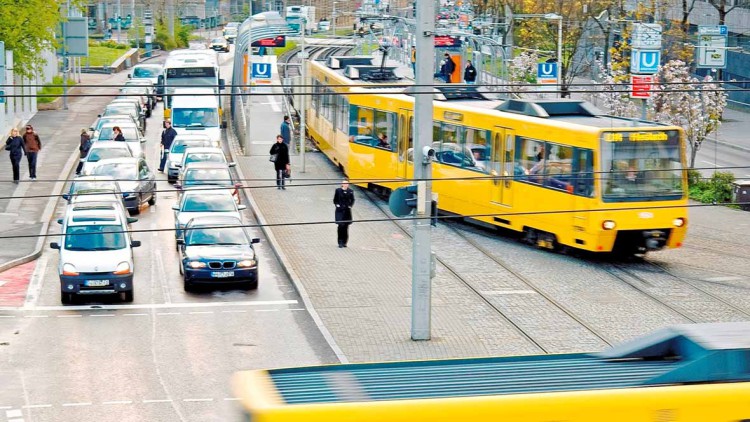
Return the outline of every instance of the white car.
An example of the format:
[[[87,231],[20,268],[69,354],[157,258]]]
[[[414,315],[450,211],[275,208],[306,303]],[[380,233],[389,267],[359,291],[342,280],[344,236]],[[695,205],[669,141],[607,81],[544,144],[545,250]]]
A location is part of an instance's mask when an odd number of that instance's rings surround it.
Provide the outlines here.
[[[82,172],[84,175],[88,175],[90,171],[99,160],[114,158],[133,157],[134,155],[128,143],[109,141],[99,141],[97,142],[93,142],[91,148],[84,161]]]
[[[184,191],[178,203],[171,208],[174,210],[175,226],[175,240],[182,239],[182,230],[191,219],[204,216],[225,216],[234,217],[242,221],[242,216],[240,211],[246,209],[246,205],[238,205],[233,196],[229,190],[214,190],[196,189]]]
[[[234,167],[237,164],[233,162],[227,162],[226,158],[223,152],[220,148],[210,147],[200,147],[196,148],[193,147],[185,149],[181,162],[176,166],[180,169],[180,173],[189,163],[198,162],[212,162],[223,163],[230,167]]]
[[[104,209],[85,209],[77,211],[68,211],[62,221],[63,227],[59,242],[52,242],[49,247],[59,250],[59,258],[58,271],[61,284],[61,300],[63,304],[72,303],[76,295],[107,294],[118,294],[123,301],[129,302],[133,300],[133,282],[134,264],[132,248],[140,246],[140,242],[132,240],[128,232],[128,221],[120,212]]]
[[[97,137],[93,139],[94,143],[101,141],[113,141],[113,128],[116,126],[120,128],[127,144],[130,148],[134,157],[145,157],[145,154],[141,145],[146,142],[146,138],[141,134],[136,125],[129,123],[108,123],[101,126]]]
[[[169,183],[178,180],[179,170],[178,164],[179,166],[182,161],[184,153],[187,148],[204,147],[219,147],[218,143],[210,140],[210,136],[203,134],[178,134],[175,138],[168,152],[168,167],[167,174]]]

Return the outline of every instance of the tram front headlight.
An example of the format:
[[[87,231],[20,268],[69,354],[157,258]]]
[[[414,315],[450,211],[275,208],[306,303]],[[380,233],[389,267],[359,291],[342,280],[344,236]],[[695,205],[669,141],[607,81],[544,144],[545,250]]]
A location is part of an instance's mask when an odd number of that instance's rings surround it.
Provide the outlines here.
[[[677,218],[673,220],[673,225],[676,227],[682,227],[685,225],[686,221],[684,218]]]
[[[616,228],[616,224],[614,221],[610,220],[606,220],[602,222],[602,228],[605,230],[613,230]]]

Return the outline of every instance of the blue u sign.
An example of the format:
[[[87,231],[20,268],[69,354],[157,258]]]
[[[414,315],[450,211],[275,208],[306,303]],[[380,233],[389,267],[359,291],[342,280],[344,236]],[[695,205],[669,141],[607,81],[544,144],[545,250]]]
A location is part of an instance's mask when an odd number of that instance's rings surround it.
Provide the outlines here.
[[[658,50],[632,50],[631,72],[633,73],[652,74],[657,73],[660,63],[660,58],[661,52]]]
[[[537,77],[541,79],[556,79],[558,72],[558,63],[537,63]]]
[[[272,75],[272,65],[269,63],[252,63],[252,77],[260,79],[271,79]]]

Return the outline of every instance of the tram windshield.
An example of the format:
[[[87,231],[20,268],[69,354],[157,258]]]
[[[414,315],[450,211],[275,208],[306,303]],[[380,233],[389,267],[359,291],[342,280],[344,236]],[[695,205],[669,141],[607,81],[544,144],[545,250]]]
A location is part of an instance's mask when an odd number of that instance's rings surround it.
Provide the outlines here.
[[[682,156],[679,131],[623,132],[605,132],[602,136],[602,162],[601,173],[603,202],[618,202],[672,200],[681,199],[684,193]]]

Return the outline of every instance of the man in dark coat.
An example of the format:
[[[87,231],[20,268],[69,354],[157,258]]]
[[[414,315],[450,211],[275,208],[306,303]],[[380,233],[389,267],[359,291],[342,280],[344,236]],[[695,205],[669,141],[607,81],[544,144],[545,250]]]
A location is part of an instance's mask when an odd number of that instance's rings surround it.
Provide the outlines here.
[[[271,156],[276,158],[273,161],[276,174],[277,189],[285,190],[285,185],[284,173],[288,170],[290,163],[288,146],[284,142],[282,135],[278,134],[276,138],[277,142],[271,147],[270,152]]]
[[[177,135],[176,131],[171,125],[171,120],[165,120],[164,122],[165,128],[161,135],[161,155],[159,167],[158,171],[163,172],[168,157],[168,153],[171,147],[172,143]]]
[[[290,117],[287,115],[285,115],[281,124],[280,129],[280,133],[283,139],[283,141],[287,146],[290,146],[291,139],[292,135],[291,132],[291,128]]]
[[[348,228],[352,220],[352,214],[351,209],[353,206],[355,201],[354,194],[351,188],[349,188],[349,181],[344,179],[340,188],[337,188],[334,195],[333,202],[336,206],[335,213],[335,220],[338,227],[337,231],[339,248],[347,247],[348,239]]]
[[[31,125],[26,125],[26,131],[23,136],[25,146],[25,150],[29,166],[29,174],[31,181],[36,179],[37,154],[38,155],[42,148],[40,138]]]
[[[445,83],[450,83],[452,75],[456,68],[456,65],[448,53],[445,53],[443,62],[441,66],[440,72],[443,76]]]
[[[465,67],[464,74],[464,81],[468,84],[475,84],[477,75],[477,71],[470,60],[468,61],[467,62],[467,66]]]

